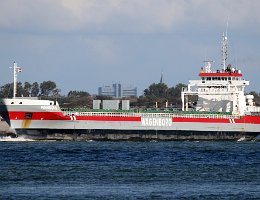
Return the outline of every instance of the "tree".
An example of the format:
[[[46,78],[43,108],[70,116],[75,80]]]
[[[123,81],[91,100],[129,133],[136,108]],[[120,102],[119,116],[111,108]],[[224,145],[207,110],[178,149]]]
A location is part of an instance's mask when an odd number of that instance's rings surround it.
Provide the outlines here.
[[[6,84],[2,86],[1,85],[0,92],[0,96],[3,98],[12,98],[13,96],[13,83],[8,83]],[[20,82],[17,83],[17,87],[16,96],[19,97],[20,97],[24,95],[24,91],[23,84]]]
[[[25,82],[23,85],[23,96],[29,97],[31,94],[32,85],[28,82]]]
[[[70,97],[86,97],[91,95],[87,92],[83,91],[70,91],[67,96]]]
[[[36,82],[34,82],[31,86],[31,96],[33,97],[37,97],[39,94],[40,89],[39,88],[39,84]]]
[[[188,87],[184,84],[180,83],[178,84],[174,87],[168,88],[168,86],[167,85],[163,83],[159,83],[157,84],[153,83],[148,88],[144,90],[144,96],[139,97],[138,102],[139,106],[152,107],[156,106],[155,105],[155,102],[157,102],[158,107],[165,107],[166,103],[167,101],[169,105],[173,104],[171,105],[181,106],[181,92],[183,87]]]
[[[2,86],[1,85],[0,92],[0,97],[3,98],[11,98],[13,94],[13,85],[12,83],[8,83],[6,84]]]
[[[114,98],[111,96],[101,95],[98,95],[94,96],[94,99],[97,100],[111,100]]]
[[[53,90],[56,89],[56,83],[52,81],[45,81],[40,84],[41,96],[48,96],[46,97],[50,96],[51,93],[53,93]]]
[[[0,96],[3,98],[12,98],[13,96],[13,83],[8,83],[6,84],[2,86],[1,85],[0,92]],[[20,97],[23,96],[23,86],[21,82],[18,82],[17,85],[17,89],[16,96]]]
[[[20,82],[17,83],[17,87],[16,96],[18,97],[22,97],[23,95],[24,90],[23,86],[24,85]],[[12,90],[13,92],[13,87]]]
[[[260,106],[260,93],[258,94],[257,92],[253,91],[252,90],[249,94],[254,96],[254,101],[256,105],[256,106]]]
[[[69,91],[67,97],[62,98],[62,103],[60,104],[62,107],[77,108],[83,107],[88,108],[92,107],[92,99],[91,95],[87,92],[83,91],[79,91],[73,90],[75,91]]]
[[[188,87],[187,86],[187,85],[180,83],[178,83],[175,87],[169,88],[169,95],[172,97],[180,97],[181,96],[182,88]]]
[[[169,88],[168,92],[169,96],[168,95],[169,103],[174,105],[178,107],[179,105],[180,107],[182,102],[181,99],[181,93],[183,88],[187,87],[187,85],[180,83],[179,83],[174,87]]]
[[[60,95],[61,90],[57,88],[56,88],[52,90],[52,96],[55,97],[61,96]]]
[[[150,85],[149,88],[144,90],[144,96],[149,97],[162,97],[166,98],[168,94],[168,86],[166,84],[162,83],[157,83],[159,84],[154,83]]]
[[[139,106],[151,107],[155,107],[157,101],[157,106],[160,107],[164,107],[166,100],[167,102],[168,94],[168,87],[166,84],[162,83],[157,83],[159,84],[153,83],[148,88],[144,90],[144,96],[140,97],[139,96],[138,102]]]

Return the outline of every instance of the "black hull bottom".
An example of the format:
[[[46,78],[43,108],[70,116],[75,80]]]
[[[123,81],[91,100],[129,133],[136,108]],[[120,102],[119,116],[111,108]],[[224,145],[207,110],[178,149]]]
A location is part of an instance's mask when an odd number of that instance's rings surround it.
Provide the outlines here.
[[[242,138],[246,140],[252,140],[257,137],[260,133],[251,132],[247,133],[243,132],[216,132],[194,131],[189,131],[167,130],[111,130],[103,129],[99,130],[95,129],[74,130],[54,129],[39,129],[35,130],[29,129],[16,129],[17,136],[22,136],[30,139],[43,140],[104,140],[119,141],[124,140],[135,141],[158,140],[213,140],[238,140]]]

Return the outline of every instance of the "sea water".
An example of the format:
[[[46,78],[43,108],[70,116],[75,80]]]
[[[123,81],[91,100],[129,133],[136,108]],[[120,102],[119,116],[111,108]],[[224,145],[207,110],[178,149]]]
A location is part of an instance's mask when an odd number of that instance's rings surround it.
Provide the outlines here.
[[[1,141],[0,146],[0,199],[102,199],[260,199],[260,142],[214,142],[210,141],[198,142],[191,141],[173,142],[98,142],[94,141],[76,142],[41,142],[21,140],[17,141]]]

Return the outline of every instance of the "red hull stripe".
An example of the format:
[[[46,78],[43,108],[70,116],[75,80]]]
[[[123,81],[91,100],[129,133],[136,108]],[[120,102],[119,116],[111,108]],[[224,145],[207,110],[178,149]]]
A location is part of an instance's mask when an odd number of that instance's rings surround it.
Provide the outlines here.
[[[34,112],[33,111],[31,120],[83,120],[104,121],[132,121],[139,122],[141,121],[141,117],[129,117],[113,116],[115,117],[109,116],[64,116],[63,113],[59,112]],[[174,122],[184,122],[205,123],[243,123],[256,124],[260,124],[260,116],[244,116],[239,119],[232,119],[232,122],[230,119],[210,118],[172,118],[173,123]],[[12,120],[20,120],[29,119],[25,117],[25,112],[9,112],[9,118]],[[31,112],[27,112],[26,113],[30,113]]]
[[[239,119],[235,119],[235,121],[234,119],[235,123],[247,123],[256,124],[260,124],[260,116],[243,116],[243,117]]]
[[[9,118],[12,120],[20,120],[29,119],[25,117],[26,113],[31,113],[32,115],[32,120],[67,120],[65,119],[70,120],[70,117],[68,116],[62,116],[64,115],[60,112],[9,112]]]
[[[209,118],[173,118],[173,122],[192,122],[197,123],[195,122],[200,123],[229,123],[229,119],[225,119]]]
[[[236,73],[228,73],[224,72],[216,73],[207,73],[203,72],[199,74],[199,76],[204,77],[242,77],[242,74]]]
[[[31,120],[86,120],[105,121],[141,121],[141,117],[124,117],[100,116],[65,116],[60,112],[34,112],[33,111]],[[25,117],[25,112],[9,112],[9,118],[12,120],[22,120],[26,119]],[[30,113],[31,112],[26,112],[26,113]]]
[[[101,116],[77,116],[76,119],[79,120],[87,120],[102,121],[132,121],[139,122],[141,121],[141,117],[117,117]]]

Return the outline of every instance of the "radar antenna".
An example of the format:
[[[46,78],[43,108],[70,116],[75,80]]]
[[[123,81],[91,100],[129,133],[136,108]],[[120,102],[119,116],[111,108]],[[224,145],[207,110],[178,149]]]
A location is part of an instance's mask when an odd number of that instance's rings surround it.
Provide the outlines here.
[[[206,74],[207,73],[211,73],[211,69],[212,63],[215,61],[211,60],[206,60],[204,61],[205,65],[204,67],[205,69]]]

